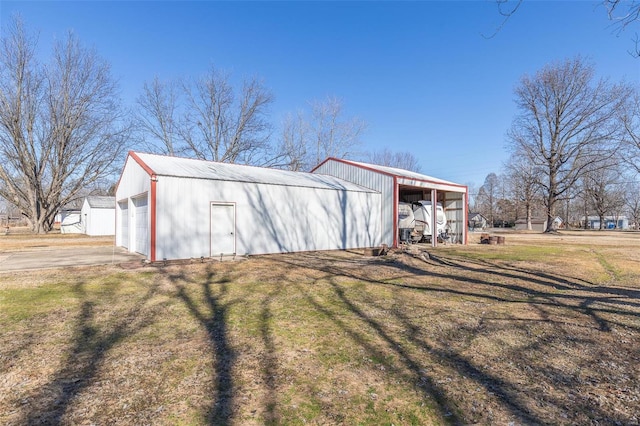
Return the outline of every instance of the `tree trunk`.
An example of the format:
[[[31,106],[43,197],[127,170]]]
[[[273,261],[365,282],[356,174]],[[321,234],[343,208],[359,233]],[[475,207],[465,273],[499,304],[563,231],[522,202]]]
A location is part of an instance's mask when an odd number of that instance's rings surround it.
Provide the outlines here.
[[[553,230],[553,223],[556,199],[555,193],[554,191],[550,191],[548,198],[547,221],[545,232],[552,232]]]

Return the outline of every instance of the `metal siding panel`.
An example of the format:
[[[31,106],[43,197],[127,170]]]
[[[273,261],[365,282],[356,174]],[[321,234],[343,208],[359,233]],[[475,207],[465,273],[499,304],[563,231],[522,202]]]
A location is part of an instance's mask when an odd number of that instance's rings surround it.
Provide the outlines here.
[[[88,228],[87,234],[93,236],[106,236],[115,234],[115,209],[97,208],[92,208],[89,213]]]
[[[384,174],[345,163],[329,160],[316,169],[313,173],[332,175],[376,191],[380,192],[381,196],[381,213],[382,227],[381,242],[390,246],[393,246],[394,234],[393,230],[395,218],[394,215],[394,185],[392,177]]]
[[[160,176],[158,181],[157,228],[157,259],[176,259],[208,257],[210,252],[210,202],[236,203],[236,251],[239,255],[370,247],[380,245],[380,194],[373,192],[346,191],[233,182],[223,182]]]

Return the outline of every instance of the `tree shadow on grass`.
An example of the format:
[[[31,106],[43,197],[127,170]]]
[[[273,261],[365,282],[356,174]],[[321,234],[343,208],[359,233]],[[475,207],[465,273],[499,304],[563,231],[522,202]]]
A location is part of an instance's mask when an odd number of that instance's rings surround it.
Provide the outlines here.
[[[422,369],[422,361],[403,347],[401,340],[386,328],[386,324],[369,313],[386,308],[366,298],[366,292],[359,294],[357,299],[350,298],[336,279],[341,277],[376,285],[400,288],[411,291],[447,293],[472,299],[511,303],[524,303],[539,311],[544,322],[553,322],[547,310],[555,309],[555,316],[560,315],[558,309],[591,318],[599,332],[610,332],[613,325],[638,330],[632,325],[609,317],[614,314],[633,318],[639,316],[636,291],[619,291],[617,287],[595,286],[582,280],[557,275],[486,263],[469,266],[459,259],[438,257],[436,261],[427,261],[424,268],[404,262],[387,262],[383,264],[398,272],[386,280],[373,278],[366,273],[366,261],[360,262],[360,267],[339,260],[324,258],[322,254],[307,254],[295,257],[283,257],[277,261],[316,270],[326,274],[316,279],[328,282],[341,303],[356,317],[365,322],[369,327],[399,358],[412,377],[407,377],[404,369],[392,366],[389,371],[406,381],[420,384],[426,396],[433,398],[443,421],[458,424],[468,420],[464,413],[456,412],[456,403],[449,399],[447,389],[431,378],[425,376]],[[446,365],[461,376],[469,378],[500,402],[501,406],[519,421],[529,424],[544,424],[546,420],[530,408],[531,401],[518,384],[494,374],[483,366],[479,366],[451,346],[451,341],[432,342],[422,338],[419,327],[400,309],[391,313],[402,326],[405,338],[428,354],[440,365]],[[367,341],[360,329],[355,328],[332,310],[331,306],[314,297],[312,287],[298,286],[310,304],[344,331],[353,341],[378,359],[384,358],[381,350]],[[530,347],[520,348],[514,358],[526,358],[529,352],[542,351],[550,342],[536,338]],[[616,416],[598,407],[589,407],[588,418],[618,420]],[[545,402],[565,410],[571,410],[566,400],[543,397]],[[545,365],[537,365],[538,375],[559,374]],[[406,284],[404,280],[415,280],[427,275],[431,278],[424,284]],[[598,342],[589,340],[581,343],[596,346]],[[558,345],[567,344],[560,335]],[[435,284],[442,279],[452,284]],[[467,334],[474,335],[477,330],[468,330]],[[602,303],[614,304],[605,308]],[[464,284],[456,287],[455,282]],[[611,314],[605,319],[603,314]]]
[[[299,262],[289,259],[285,261],[301,266],[314,268],[323,272],[352,278],[375,284],[428,292],[441,292],[500,302],[521,303],[558,307],[589,316],[602,331],[610,330],[612,325],[632,328],[640,331],[639,327],[617,321],[611,318],[605,320],[602,315],[617,315],[623,317],[640,317],[640,292],[612,286],[593,285],[581,279],[483,261],[472,260],[468,262],[454,257],[438,256],[435,261],[433,255],[425,261],[407,254],[405,259],[413,259],[425,265],[425,267],[412,265],[405,261],[387,262],[383,264],[399,273],[386,280],[374,279],[367,276],[364,270],[340,266],[342,262],[326,262],[322,254],[315,258],[310,254]],[[432,282],[437,279],[474,286],[473,290],[464,286],[444,285],[440,286],[408,284],[401,281],[405,279],[415,279],[416,276],[428,276]],[[499,296],[495,290],[510,290],[514,292],[514,296]]]
[[[610,332],[612,325],[640,329],[629,324],[624,324],[611,318],[605,319],[603,315],[617,315],[625,317],[640,317],[640,291],[617,287],[613,285],[608,286],[596,285],[583,279],[553,274],[546,272],[516,267],[484,261],[468,261],[453,257],[444,258],[431,255],[431,259],[435,258],[438,264],[444,264],[453,271],[468,271],[487,277],[497,277],[501,280],[474,278],[470,280],[464,275],[456,273],[451,273],[455,279],[459,281],[467,281],[493,288],[509,289],[527,296],[527,303],[542,306],[555,306],[586,315],[591,318],[601,331]],[[468,263],[481,266],[481,269],[469,268]],[[529,287],[529,283],[542,287],[538,290]],[[445,274],[434,272],[440,277],[451,272],[446,271]],[[512,281],[524,282],[528,285],[516,284]],[[502,282],[506,279],[511,280],[510,284]]]
[[[264,348],[266,353],[262,360],[263,368],[263,378],[266,388],[266,392],[263,403],[265,410],[265,424],[278,424],[280,420],[280,416],[277,407],[277,384],[278,366],[275,343],[273,338],[272,323],[273,314],[271,307],[273,300],[277,298],[281,292],[281,288],[279,285],[278,288],[265,296],[261,303],[260,316],[260,334]]]
[[[228,291],[227,285],[232,280],[225,276],[217,278],[210,265],[207,269],[206,278],[201,282],[195,281],[184,274],[182,269],[167,273],[168,277],[177,290],[177,294],[188,309],[190,313],[206,331],[213,356],[215,400],[206,414],[207,424],[216,425],[227,425],[232,423],[235,386],[233,380],[232,371],[237,356],[230,343],[228,333],[228,314],[235,301],[224,301]],[[201,300],[188,286],[198,286],[196,289],[202,292]]]
[[[432,399],[436,402],[435,408],[440,418],[452,424],[459,424],[463,421],[458,415],[455,409],[455,405],[446,397],[446,393],[433,380],[423,373],[421,363],[416,359],[376,322],[369,319],[358,309],[346,300],[348,308],[367,323],[389,346],[399,357],[403,365],[410,371],[409,375],[399,368],[391,364],[386,366],[391,373],[410,383],[414,383],[415,387],[427,397]],[[357,329],[351,326],[342,316],[335,313],[328,307],[314,297],[313,293],[298,285],[299,289],[311,306],[330,320],[352,340],[366,351],[368,355],[377,359],[385,359],[384,351],[374,345]],[[319,279],[328,279],[334,288],[339,288],[332,281],[332,276],[326,276]],[[345,302],[345,298],[341,297],[341,301]]]
[[[51,381],[42,387],[38,394],[30,398],[25,410],[21,424],[35,425],[40,424],[55,425],[67,422],[63,420],[66,411],[83,390],[91,385],[109,351],[124,339],[152,324],[158,309],[140,315],[148,301],[157,293],[158,285],[154,284],[148,290],[134,305],[115,320],[115,324],[104,324],[104,320],[96,318],[96,307],[98,303],[92,300],[93,296],[86,289],[86,282],[80,281],[74,285],[73,290],[80,304],[73,335],[73,345],[68,353],[61,369],[56,373]]]

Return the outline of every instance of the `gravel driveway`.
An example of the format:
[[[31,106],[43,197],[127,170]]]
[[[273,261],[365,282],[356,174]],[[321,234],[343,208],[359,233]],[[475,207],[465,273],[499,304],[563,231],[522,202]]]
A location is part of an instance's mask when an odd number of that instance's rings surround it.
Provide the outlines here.
[[[138,261],[142,262],[144,255],[128,253],[125,249],[112,246],[98,246],[96,247],[75,247],[37,248],[13,251],[0,252],[0,272],[10,272],[43,269],[93,265],[116,264]]]

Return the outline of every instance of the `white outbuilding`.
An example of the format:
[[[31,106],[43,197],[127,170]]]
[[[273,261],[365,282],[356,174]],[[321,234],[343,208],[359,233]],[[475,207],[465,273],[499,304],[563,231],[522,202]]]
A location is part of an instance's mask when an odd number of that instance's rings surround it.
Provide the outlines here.
[[[83,232],[82,224],[81,219],[81,214],[80,210],[74,209],[66,209],[60,212],[60,232],[63,234],[82,234]]]
[[[149,261],[255,254],[376,247],[382,243],[383,211],[380,192],[334,176],[286,171],[141,153],[129,152],[116,191],[116,245],[145,255]]]
[[[93,236],[102,236],[115,235],[115,197],[109,196],[87,196],[84,200],[80,214],[80,222],[83,234]]]
[[[447,221],[450,237],[449,242],[467,244],[468,186],[458,184],[407,170],[335,158],[329,158],[313,169],[314,173],[334,176],[376,191],[381,194],[382,216],[381,242],[391,247],[397,247],[399,243],[398,208],[400,202],[413,203],[423,200],[429,201],[433,200],[442,205]],[[430,228],[432,232],[431,241],[433,246],[438,244],[436,216],[432,214]]]

